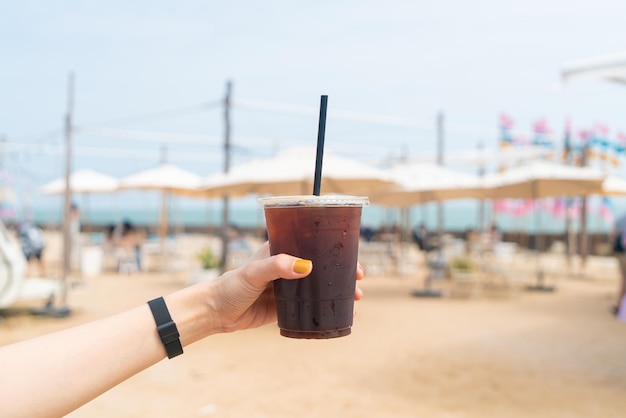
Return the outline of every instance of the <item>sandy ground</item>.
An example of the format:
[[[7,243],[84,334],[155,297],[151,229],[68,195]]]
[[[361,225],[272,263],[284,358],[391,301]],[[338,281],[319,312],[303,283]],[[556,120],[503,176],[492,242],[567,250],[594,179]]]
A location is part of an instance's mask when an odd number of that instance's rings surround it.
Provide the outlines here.
[[[550,279],[558,287],[555,293],[535,293],[522,290],[499,297],[483,293],[465,298],[419,299],[410,293],[422,285],[423,275],[419,271],[408,277],[368,277],[360,284],[366,295],[358,304],[352,336],[324,341],[296,340],[281,337],[275,325],[237,333],[211,337],[185,349],[185,354],[173,360],[165,360],[125,382],[70,415],[74,417],[294,417],[482,417],[622,417],[626,415],[626,323],[617,322],[608,312],[616,286],[617,268],[609,259],[587,267],[587,275],[554,274]],[[178,289],[186,285],[187,277],[175,274],[142,273],[130,275],[107,274],[87,279],[86,284],[69,292],[73,316],[63,319],[31,317],[22,309],[8,310],[0,324],[0,345],[92,320],[140,304],[153,297]],[[435,283],[438,288],[451,285],[444,281]]]

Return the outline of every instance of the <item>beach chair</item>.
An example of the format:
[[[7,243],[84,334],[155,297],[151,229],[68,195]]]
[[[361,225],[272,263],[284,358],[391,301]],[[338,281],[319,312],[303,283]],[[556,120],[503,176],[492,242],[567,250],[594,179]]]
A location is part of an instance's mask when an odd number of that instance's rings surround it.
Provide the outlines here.
[[[33,301],[37,300],[44,301],[51,304],[55,297],[61,293],[61,283],[56,280],[45,278],[25,278],[27,261],[18,243],[11,238],[4,224],[0,220],[0,308],[8,308],[22,301]]]
[[[393,244],[389,242],[371,242],[361,241],[359,244],[359,261],[369,276],[389,276],[395,273],[394,267]]]
[[[515,262],[518,248],[516,243],[508,242],[500,242],[493,246],[493,252],[485,256],[482,268],[485,275],[485,279],[483,283],[483,295],[495,297],[506,297],[515,295],[520,289],[527,276],[525,273],[519,270]]]
[[[139,267],[137,261],[137,257],[134,249],[121,247],[117,247],[115,251],[117,262],[117,268],[118,272],[124,274],[128,274],[135,273],[139,271]]]

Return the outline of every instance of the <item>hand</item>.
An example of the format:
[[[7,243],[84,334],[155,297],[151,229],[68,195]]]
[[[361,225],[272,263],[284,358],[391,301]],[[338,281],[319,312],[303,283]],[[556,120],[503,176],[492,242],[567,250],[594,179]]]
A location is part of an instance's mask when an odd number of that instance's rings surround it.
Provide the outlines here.
[[[227,272],[215,281],[212,285],[212,292],[215,296],[212,300],[211,306],[221,323],[221,332],[227,332],[258,327],[276,321],[276,309],[273,290],[273,281],[278,278],[295,279],[306,277],[312,270],[311,262],[307,260],[300,261],[296,264],[299,258],[284,254],[270,256],[268,243],[266,242],[250,261],[237,269]],[[357,281],[365,276],[362,266],[358,263],[356,277]],[[355,291],[355,300],[361,299],[363,295],[362,291],[357,287]]]

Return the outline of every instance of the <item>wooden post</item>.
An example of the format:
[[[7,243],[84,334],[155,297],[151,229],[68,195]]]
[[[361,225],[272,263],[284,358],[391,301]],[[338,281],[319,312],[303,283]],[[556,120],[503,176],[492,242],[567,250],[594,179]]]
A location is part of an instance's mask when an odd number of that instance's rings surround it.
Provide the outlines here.
[[[486,220],[485,212],[486,208],[485,205],[485,201],[484,197],[479,199],[478,222],[478,230],[481,236],[486,231],[485,218]],[[477,147],[479,151],[480,158],[478,170],[478,176],[482,179],[485,174],[485,164],[482,158],[482,153],[484,150],[484,142],[480,141]]]
[[[580,225],[579,253],[580,257],[581,267],[584,270],[587,259],[588,251],[588,236],[587,213],[588,198],[587,195],[583,195],[582,197]],[[581,166],[584,167],[587,165],[589,148],[589,141],[586,141],[585,145],[582,147]]]

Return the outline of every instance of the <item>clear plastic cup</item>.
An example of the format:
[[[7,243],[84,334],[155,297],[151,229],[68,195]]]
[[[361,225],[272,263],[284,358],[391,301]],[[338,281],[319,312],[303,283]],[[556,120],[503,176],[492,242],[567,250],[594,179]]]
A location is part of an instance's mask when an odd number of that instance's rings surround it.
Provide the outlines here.
[[[350,334],[353,320],[355,283],[362,207],[370,205],[367,197],[337,195],[278,196],[259,199],[264,208],[271,254],[284,253],[313,261],[313,269],[309,276],[298,280],[277,279],[274,283],[278,322],[281,335],[294,338],[324,339],[344,336]]]

